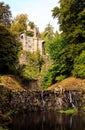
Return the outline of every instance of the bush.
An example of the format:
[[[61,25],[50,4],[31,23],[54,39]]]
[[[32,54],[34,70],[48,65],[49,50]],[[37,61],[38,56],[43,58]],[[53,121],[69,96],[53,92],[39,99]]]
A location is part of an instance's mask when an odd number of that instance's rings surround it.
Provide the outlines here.
[[[60,75],[56,77],[56,81],[60,81],[59,82],[66,78],[66,75],[61,75],[63,74]]]
[[[60,64],[56,64],[54,65],[50,68],[48,70],[43,76],[41,85],[43,89],[44,88],[47,88],[51,86],[53,84],[57,82],[62,80],[67,77],[66,73],[67,69],[65,65],[63,63],[60,67]]]
[[[53,72],[49,69],[45,74],[42,79],[42,81],[41,85],[43,89],[44,89],[48,88],[51,84],[52,85],[55,79],[55,74],[53,70]]]
[[[37,79],[41,72],[42,66],[44,63],[43,57],[41,56],[39,51],[38,51],[34,53],[29,52],[25,52],[26,62],[26,64],[23,64],[19,66],[18,73],[19,76],[24,77],[31,79]]]

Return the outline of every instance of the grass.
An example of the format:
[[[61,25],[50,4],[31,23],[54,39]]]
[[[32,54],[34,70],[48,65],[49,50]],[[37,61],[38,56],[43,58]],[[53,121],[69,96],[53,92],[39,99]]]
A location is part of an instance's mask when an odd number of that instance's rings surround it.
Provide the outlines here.
[[[69,109],[67,110],[60,110],[59,113],[70,114],[76,114],[78,112],[77,109]]]

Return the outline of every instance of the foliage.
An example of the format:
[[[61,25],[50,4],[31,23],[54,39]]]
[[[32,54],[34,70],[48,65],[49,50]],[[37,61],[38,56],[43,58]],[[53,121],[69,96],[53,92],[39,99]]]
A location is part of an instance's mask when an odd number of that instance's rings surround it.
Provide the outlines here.
[[[35,25],[34,22],[30,21],[29,21],[28,25],[29,25],[31,29],[34,29]]]
[[[80,44],[82,43],[78,44],[70,44],[65,47],[65,49],[63,49],[60,59],[63,63],[64,62],[67,68],[68,72],[68,76],[69,76],[73,73],[70,72],[73,70],[74,62],[75,58],[80,55],[80,52],[81,54],[82,50],[85,50],[85,43]]]
[[[60,5],[53,8],[52,12],[52,16],[55,18],[58,18],[58,22],[60,26],[61,36],[65,39],[66,43],[66,44],[63,42],[60,43],[59,44],[55,42],[55,43],[56,44],[52,43],[54,45],[49,45],[48,49],[50,49],[49,54],[50,52],[51,57],[55,59],[52,60],[56,60],[62,67],[63,63],[64,65],[67,69],[64,74],[67,76],[71,76],[72,74],[77,77],[81,77],[83,78],[85,77],[84,70],[84,64],[83,59],[84,61],[83,55],[84,57],[84,52],[81,52],[85,50],[85,42],[84,44],[85,38],[85,23],[84,19],[85,15],[85,4],[84,0],[75,0],[77,1],[69,0],[59,0]],[[54,50],[51,52],[52,48]],[[78,62],[81,60],[82,60],[82,62]],[[59,40],[57,41],[59,42]],[[57,46],[58,44],[58,47]],[[58,49],[59,48],[59,51]]]
[[[54,26],[50,25],[50,23],[48,24],[47,25],[44,30],[40,35],[40,36],[45,42],[45,51],[47,51],[47,46],[52,39],[53,41],[54,35],[53,27]]]
[[[76,109],[70,109],[66,110],[62,110],[58,111],[61,113],[68,114],[77,114],[78,110]]]
[[[41,84],[42,88],[46,89],[47,88],[55,82],[54,80],[55,80],[56,75],[56,71],[54,69],[54,72],[52,68],[48,69],[47,73],[46,71],[42,78],[42,83]]]
[[[85,15],[85,1],[83,0],[75,0],[77,1],[71,0],[59,0],[60,5],[58,8],[57,6],[52,10],[52,14],[55,19],[57,17],[58,18],[58,22],[60,26],[60,31],[62,31],[62,35],[67,39],[69,43],[73,43],[77,44],[81,42],[82,44],[85,40],[85,23],[84,19]]]
[[[25,33],[29,36],[33,37],[34,33],[33,31],[28,31]]]
[[[38,51],[34,53],[33,54],[29,52],[26,52],[27,61],[26,65],[22,65],[22,71],[21,76],[26,77],[30,79],[37,79],[41,71],[42,66],[44,62],[42,56],[41,56],[39,51]]]
[[[54,83],[62,80],[67,77],[72,75],[73,65],[74,67],[74,61],[77,56],[81,54],[82,50],[85,50],[85,43],[79,44],[67,44],[67,42],[64,38],[59,35],[56,35],[54,39],[48,44],[47,49],[48,52],[50,56],[53,61],[54,65],[49,69],[47,71],[43,76],[42,79],[42,86],[43,88],[47,88],[48,87]]]
[[[11,26],[10,30],[15,34],[18,34],[24,31],[26,31],[27,27],[28,18],[27,14],[19,14],[21,15],[17,15],[14,19],[15,20],[12,20]]]
[[[59,34],[55,34],[55,36],[53,40],[49,42],[49,44],[47,46],[47,51],[50,55],[51,59],[52,59],[57,62],[59,61],[61,54],[62,56],[62,51],[63,51],[67,43],[66,43],[65,39],[62,38]]]
[[[81,54],[75,58],[74,63],[74,67],[73,71],[72,71],[74,76],[82,78],[85,78],[85,50],[83,50]]]
[[[10,26],[11,21],[11,17],[12,17],[9,5],[5,5],[4,2],[0,2],[0,24],[7,25],[5,26]]]
[[[49,41],[53,39],[54,34],[53,30],[53,26],[51,24],[50,26],[50,22],[49,25],[48,23],[44,31],[44,39],[45,37],[46,41]]]
[[[66,77],[66,75],[64,75],[60,74],[62,75],[57,76],[55,80],[59,82],[65,79]]]
[[[66,74],[67,69],[63,63],[60,67],[60,64],[53,64],[55,65],[51,66],[43,76],[42,79],[42,88],[47,88],[51,86],[53,84],[64,79],[65,78],[66,78],[65,72]],[[60,78],[60,79],[59,80],[59,78]]]
[[[2,25],[0,25],[0,73],[6,74],[7,73],[15,73],[17,68],[18,68],[18,55],[21,49],[21,45],[16,39],[13,34],[12,35],[8,29],[7,29]]]
[[[42,79],[42,86],[43,88],[47,88],[48,87],[54,83],[62,80],[66,77],[67,77],[68,73],[68,67],[64,60],[63,59],[62,54],[67,44],[65,40],[66,39],[64,39],[58,34],[56,34],[53,40],[50,42],[49,43],[47,46],[47,52],[48,52],[50,56],[53,61],[53,64],[47,71],[43,76]]]
[[[10,100],[9,97],[9,91],[7,89],[0,85],[0,109],[1,113],[5,113],[5,112],[9,111],[10,107],[9,100]],[[9,106],[9,107],[8,108],[8,106]]]
[[[85,113],[85,106],[82,106],[82,111],[84,115]]]

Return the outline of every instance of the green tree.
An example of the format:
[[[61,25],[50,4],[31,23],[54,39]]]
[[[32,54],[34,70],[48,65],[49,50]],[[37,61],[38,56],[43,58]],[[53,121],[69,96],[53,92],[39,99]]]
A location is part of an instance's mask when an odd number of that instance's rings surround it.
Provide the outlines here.
[[[85,51],[85,43],[81,43],[83,44],[80,43],[78,44],[69,44],[63,49],[60,59],[60,61],[64,62],[67,67],[68,72],[67,70],[68,77],[69,76],[73,75],[72,74],[73,69],[74,65],[75,58],[81,54],[84,49]]]
[[[3,24],[7,26],[10,26],[11,21],[11,17],[12,17],[9,5],[5,5],[4,2],[0,2],[0,24]]]
[[[31,29],[34,29],[35,25],[34,22],[30,21],[29,21],[28,25],[29,25]]]
[[[46,42],[52,40],[53,40],[54,36],[53,27],[50,23],[48,24],[47,25],[44,30],[44,32],[42,32],[41,36],[45,41]]]
[[[45,89],[49,87],[53,84],[66,78],[67,76],[65,72],[67,71],[67,66],[66,68],[65,64],[60,64],[62,65],[55,63],[57,64],[52,65],[47,71],[48,72],[45,72],[42,78],[42,83],[41,84],[42,88],[46,88]]]
[[[57,6],[52,10],[52,14],[55,19],[57,17],[58,18],[58,22],[60,25],[60,31],[62,31],[62,34],[66,39],[67,37],[68,43],[75,43],[77,44],[81,42],[82,44],[85,40],[85,19],[84,21],[85,13],[85,1],[83,0],[59,0],[60,5],[58,8]]]
[[[50,41],[52,41],[54,38],[54,34],[53,27],[50,23],[48,24],[47,25],[44,30],[40,35],[40,36],[45,42],[45,50],[47,53],[47,47]]]
[[[63,38],[58,34],[56,34],[54,39],[50,42],[49,43],[47,47],[47,52],[48,52],[50,56],[53,61],[53,63],[51,67],[46,71],[48,72],[45,72],[42,78],[42,86],[43,88],[47,88],[48,87],[54,83],[64,79],[64,78],[68,76],[68,67],[64,59],[63,61],[63,58],[65,58],[61,55],[63,55],[63,52],[67,44],[67,43],[64,38]]]
[[[27,30],[28,18],[27,14],[19,14],[21,15],[17,15],[14,19],[11,24],[11,28],[10,29],[13,33],[17,35],[18,34],[22,32]]]
[[[51,26],[50,23],[48,24],[47,25],[44,31],[44,37],[48,39],[49,41],[53,39],[54,35],[53,28],[52,24]]]
[[[43,88],[47,88],[48,87],[54,83],[62,80],[67,77],[74,75],[75,76],[82,77],[80,76],[84,77],[85,76],[84,69],[85,68],[84,65],[84,56],[83,58],[80,56],[83,55],[83,57],[85,52],[82,54],[82,50],[85,50],[85,43],[75,44],[67,44],[67,41],[62,37],[60,36],[62,35],[56,35],[56,37],[48,44],[47,49],[48,52],[50,56],[53,61],[53,65],[46,71],[48,72],[45,72],[42,78],[42,86]],[[79,69],[79,68],[83,68],[82,69],[79,73]],[[81,61],[83,62],[79,64],[79,60]],[[81,60],[80,59],[81,57],[83,59]],[[82,72],[84,73],[81,74],[80,72]],[[77,64],[78,62],[78,66]]]
[[[30,79],[37,79],[40,74],[43,63],[44,63],[43,58],[40,54],[40,52],[38,51],[34,53],[33,54],[29,52],[25,52],[26,57],[27,61],[23,68],[21,76],[22,75],[24,77],[26,77]]]
[[[15,73],[16,69],[17,71],[18,65],[18,59],[19,53],[21,49],[21,45],[16,39],[13,34],[11,34],[9,30],[3,25],[0,25],[0,73],[6,74],[7,73]]]
[[[74,61],[73,72],[72,70],[73,76],[83,78],[85,78],[85,50],[83,51],[82,52],[79,56],[77,56]]]
[[[54,39],[52,41],[51,40],[47,46],[47,51],[49,54],[52,60],[56,61],[54,62],[59,62],[60,57],[62,54],[63,49],[66,47],[67,43],[63,37],[60,37],[62,36],[56,33]]]

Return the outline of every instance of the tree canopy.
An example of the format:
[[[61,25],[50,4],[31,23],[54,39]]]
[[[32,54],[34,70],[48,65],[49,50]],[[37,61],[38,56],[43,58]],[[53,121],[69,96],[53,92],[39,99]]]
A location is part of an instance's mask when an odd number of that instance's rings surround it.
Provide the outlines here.
[[[46,42],[47,42],[53,39],[54,36],[53,27],[50,23],[48,24],[47,24],[44,30],[41,34],[41,36],[45,41]]]
[[[18,55],[21,48],[21,45],[16,39],[4,25],[0,25],[0,73],[15,73],[16,70],[18,66]]]
[[[47,71],[44,75],[42,79],[42,85],[45,89],[54,83],[64,79],[65,78],[70,76],[74,76],[78,77],[85,78],[85,64],[84,60],[85,56],[85,19],[84,21],[85,13],[85,0],[59,0],[60,5],[53,8],[52,12],[52,16],[55,18],[58,18],[58,23],[60,24],[60,28],[61,34],[56,37],[51,41],[49,43],[47,47],[47,50],[50,56],[53,61],[53,64]]]
[[[9,5],[5,5],[4,2],[0,2],[0,23],[6,25],[6,26],[10,26],[11,22],[11,17],[12,17]]]
[[[18,15],[13,19],[11,24],[11,28],[10,28],[13,33],[18,34],[22,32],[27,30],[27,26],[28,18],[27,14],[21,14],[19,15]]]
[[[76,1],[72,0],[59,0],[60,5],[58,8],[57,6],[53,8],[55,9],[52,10],[52,15],[55,19],[56,17],[58,18],[58,22],[60,25],[60,31],[62,31],[62,35],[67,38],[67,39],[69,42],[70,43],[75,43],[77,44],[81,42],[82,44],[85,40],[85,19],[84,21],[85,15],[85,0],[74,0]]]

